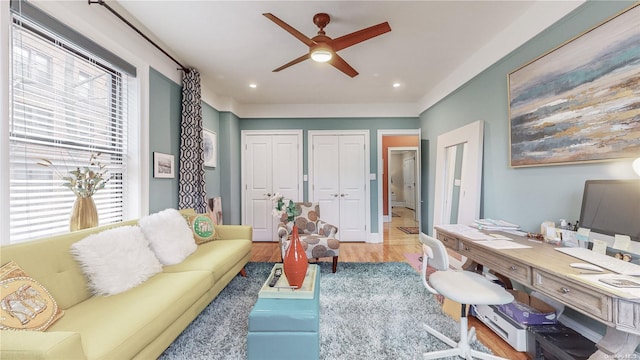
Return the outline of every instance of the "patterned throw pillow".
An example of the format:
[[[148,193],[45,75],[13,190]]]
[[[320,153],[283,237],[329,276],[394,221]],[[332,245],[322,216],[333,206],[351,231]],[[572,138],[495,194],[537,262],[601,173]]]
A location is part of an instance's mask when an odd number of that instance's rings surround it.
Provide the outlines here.
[[[0,268],[0,329],[7,330],[21,330],[44,331],[62,316],[63,312],[58,306],[56,302],[48,291],[40,284],[35,280],[27,275],[15,262],[11,261]]]
[[[199,245],[210,241],[220,239],[217,233],[212,219],[206,214],[197,214],[195,215],[188,216],[187,220],[192,231],[194,236],[195,242]]]

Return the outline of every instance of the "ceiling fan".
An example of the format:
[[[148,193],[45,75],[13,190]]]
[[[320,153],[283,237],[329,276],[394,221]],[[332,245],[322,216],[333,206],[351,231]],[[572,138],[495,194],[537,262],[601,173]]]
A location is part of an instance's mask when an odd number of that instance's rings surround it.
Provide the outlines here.
[[[264,13],[263,15],[271,20],[309,47],[309,52],[272,71],[277,72],[310,58],[315,61],[320,62],[327,62],[350,77],[358,76],[358,72],[352,67],[341,57],[336,52],[385,33],[392,30],[387,22],[381,23],[337,38],[332,39],[326,35],[324,29],[330,21],[330,16],[325,13],[319,13],[313,16],[313,22],[318,26],[319,30],[316,36],[309,38],[274,15],[270,13]]]

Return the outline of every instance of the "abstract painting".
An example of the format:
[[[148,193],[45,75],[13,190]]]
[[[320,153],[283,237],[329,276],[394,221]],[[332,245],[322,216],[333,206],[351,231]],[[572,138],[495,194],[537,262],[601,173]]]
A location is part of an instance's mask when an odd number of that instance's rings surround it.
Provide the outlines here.
[[[607,21],[519,68],[509,74],[510,165],[514,167],[552,165],[636,157],[640,152],[640,5],[635,5]]]

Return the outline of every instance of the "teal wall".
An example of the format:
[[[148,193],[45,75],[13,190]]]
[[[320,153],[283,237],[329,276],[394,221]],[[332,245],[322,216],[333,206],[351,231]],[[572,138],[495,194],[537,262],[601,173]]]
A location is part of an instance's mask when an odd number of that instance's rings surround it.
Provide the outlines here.
[[[242,119],[240,122],[240,130],[267,130],[280,129],[284,130],[297,129],[303,129],[303,173],[308,175],[308,130],[369,130],[370,166],[370,173],[378,173],[378,168],[377,131],[381,129],[415,129],[419,128],[419,118],[409,117],[407,118],[298,118],[276,119]],[[370,181],[370,187],[371,233],[377,233],[378,225],[378,180]],[[304,200],[308,200],[308,182],[304,182],[303,192]]]
[[[591,1],[584,4],[566,17],[502,59],[433,106],[421,114],[420,119],[423,138],[429,140],[429,168],[424,170],[423,179],[428,179],[428,193],[433,195],[437,136],[446,132],[480,119],[485,121],[481,217],[504,219],[519,224],[527,231],[540,231],[540,223],[546,220],[557,220],[564,218],[573,223],[579,216],[584,181],[588,179],[628,178],[634,177],[629,160],[570,165],[517,168],[509,168],[508,103],[507,74],[529,62],[632,5],[630,1]],[[433,213],[433,197],[428,205],[429,213],[427,230],[431,232]]]
[[[240,120],[235,114],[228,112],[220,112],[220,131],[218,138],[220,152],[219,157],[221,176],[221,182],[220,187],[222,199],[223,215],[223,220],[225,224],[241,224],[241,161],[240,150],[241,146],[240,129]]]
[[[154,69],[150,69],[149,78],[149,86],[150,90],[149,105],[149,212],[153,213],[168,208],[178,208],[178,178],[177,174],[179,163],[178,158],[180,142],[181,94],[181,87]],[[157,152],[174,155],[176,170],[176,177],[172,179],[157,179],[153,177],[153,152]]]

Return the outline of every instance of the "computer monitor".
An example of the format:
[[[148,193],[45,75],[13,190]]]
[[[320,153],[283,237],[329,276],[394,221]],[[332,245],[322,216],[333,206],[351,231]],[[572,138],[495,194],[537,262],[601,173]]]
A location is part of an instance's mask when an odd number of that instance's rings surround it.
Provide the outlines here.
[[[589,180],[585,182],[579,222],[579,227],[591,229],[590,239],[597,239],[606,240],[610,247],[613,243],[613,236],[617,234],[629,236],[634,243],[630,247],[636,249],[640,248],[640,180]]]

